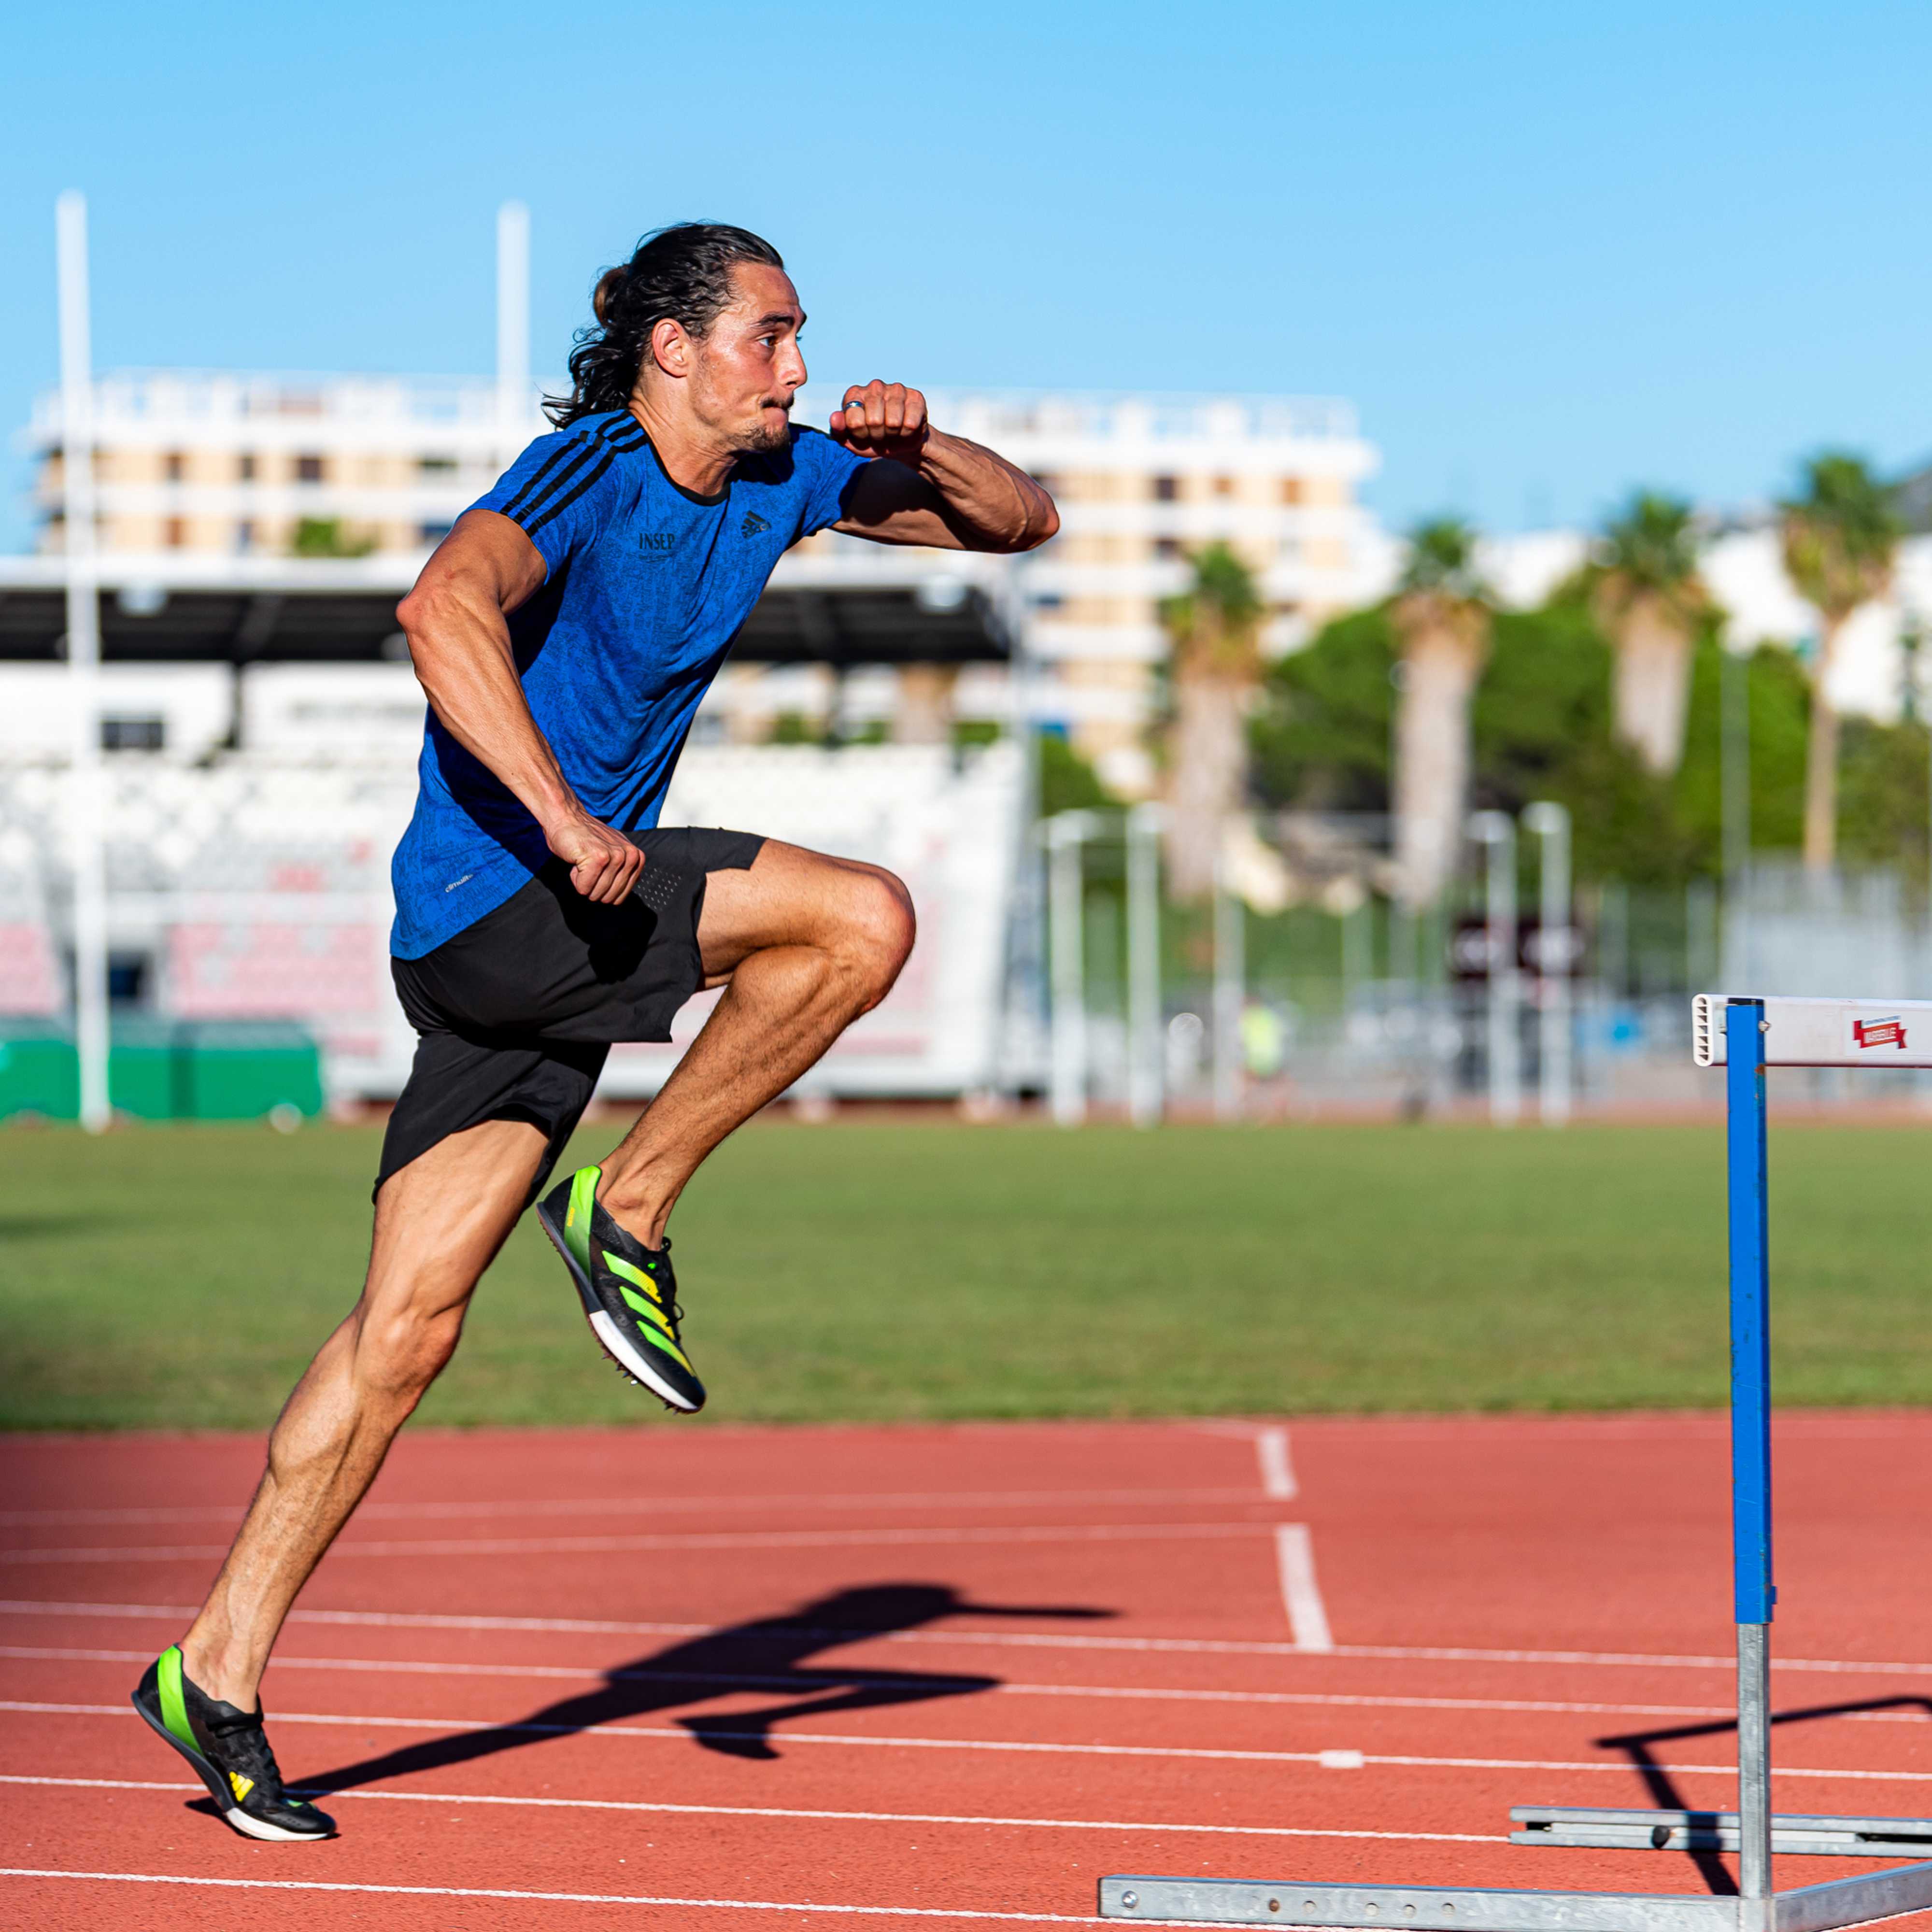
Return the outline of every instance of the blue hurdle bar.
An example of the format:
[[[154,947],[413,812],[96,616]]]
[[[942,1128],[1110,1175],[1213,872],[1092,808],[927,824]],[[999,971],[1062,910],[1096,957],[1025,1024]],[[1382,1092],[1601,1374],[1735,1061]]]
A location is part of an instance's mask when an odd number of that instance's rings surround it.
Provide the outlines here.
[[[1726,1008],[1730,1328],[1730,1333],[1734,1594],[1738,1658],[1740,1891],[1744,1901],[1763,1900],[1770,1896],[1772,1829],[1769,1789],[1768,1641],[1774,1603],[1771,1508],[1767,1148],[1764,1004],[1760,1000],[1736,1000]],[[1757,1916],[1747,1904],[1744,1918]]]

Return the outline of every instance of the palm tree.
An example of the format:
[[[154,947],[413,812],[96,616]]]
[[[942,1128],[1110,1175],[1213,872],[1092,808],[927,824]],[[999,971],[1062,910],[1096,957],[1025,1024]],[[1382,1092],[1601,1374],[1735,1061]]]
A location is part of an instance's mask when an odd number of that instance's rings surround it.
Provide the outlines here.
[[[1198,898],[1213,890],[1223,824],[1244,801],[1246,776],[1246,718],[1260,681],[1259,633],[1264,609],[1251,570],[1227,544],[1216,542],[1193,556],[1193,581],[1189,592],[1162,602],[1160,616],[1170,638],[1174,714],[1169,734],[1168,815],[1166,838],[1169,890],[1178,898]]]
[[[1661,777],[1675,772],[1682,758],[1691,657],[1698,622],[1712,608],[1712,601],[1698,574],[1697,544],[1688,505],[1660,494],[1638,490],[1621,513],[1608,520],[1586,579],[1591,602],[1615,650],[1613,727],[1616,736],[1635,749],[1651,771]]]
[[[1839,722],[1828,688],[1844,626],[1860,606],[1883,593],[1891,581],[1900,530],[1892,495],[1856,455],[1828,452],[1805,464],[1804,494],[1781,506],[1783,549],[1786,570],[1798,592],[1819,614],[1821,636],[1810,668],[1812,687],[1804,818],[1804,860],[1808,872],[1828,872],[1834,860]]]
[[[1458,851],[1470,769],[1470,702],[1490,643],[1491,608],[1475,568],[1475,533],[1460,518],[1444,518],[1423,523],[1411,533],[1409,557],[1390,611],[1400,653],[1401,670],[1395,730],[1394,802],[1396,892],[1407,906],[1418,910],[1436,902],[1448,878]]]

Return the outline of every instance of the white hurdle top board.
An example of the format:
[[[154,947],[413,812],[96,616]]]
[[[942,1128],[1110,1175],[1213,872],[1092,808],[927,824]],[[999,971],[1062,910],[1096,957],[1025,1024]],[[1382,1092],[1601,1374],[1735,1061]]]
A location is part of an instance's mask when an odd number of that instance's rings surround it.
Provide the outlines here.
[[[1932,1068],[1932,1002],[1772,997],[1764,997],[1766,1064],[1772,1066]],[[1706,1067],[1724,1065],[1726,1059],[1724,1011],[1730,999],[1755,996],[1701,993],[1694,997],[1694,1050],[1696,1064]]]

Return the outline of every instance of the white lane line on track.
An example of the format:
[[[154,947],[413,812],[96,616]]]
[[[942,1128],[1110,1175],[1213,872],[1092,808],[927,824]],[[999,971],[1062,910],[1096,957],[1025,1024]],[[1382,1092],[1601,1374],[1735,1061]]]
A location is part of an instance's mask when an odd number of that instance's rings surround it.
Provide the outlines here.
[[[1007,1754],[1324,1765],[1345,1754],[1353,1761],[1355,1754],[899,1736],[812,1732],[790,1728],[735,1733],[706,1725],[706,1737],[867,1748],[978,1751]],[[274,1714],[276,1724],[437,1732],[453,1734],[495,1733],[694,1742],[686,1727],[614,1724],[588,1726],[284,1712]],[[1632,1773],[1636,1768],[1627,1760],[1549,1760],[1364,1753],[1361,1766],[1431,1768]],[[1780,1766],[1776,1769],[1780,1779],[1812,1778],[1870,1782],[1932,1782],[1932,1771],[1900,1772]],[[0,1700],[0,1711],[19,1714],[134,1718],[130,1706]],[[1736,1778],[1736,1765],[1672,1762],[1663,1767],[1672,1774],[1712,1774]]]
[[[1182,1823],[1169,1821],[1094,1820],[696,1804],[668,1802],[350,1790],[337,1791],[296,1785],[296,1792],[332,1801],[365,1800],[842,1822],[1266,1837],[1497,1844],[1494,1834],[1434,1833]],[[200,1784],[0,1774],[0,1784],[202,1794]]]
[[[631,1498],[362,1503],[356,1511],[358,1521],[627,1514],[654,1518],[674,1513],[695,1514],[734,1509],[1002,1508],[1118,1504],[1236,1503],[1252,1501],[1252,1490],[1244,1487],[1069,1490],[768,1494]],[[233,1504],[93,1509],[0,1510],[0,1526],[208,1521],[238,1522],[245,1505]]]
[[[40,1868],[0,1868],[0,1876],[296,1892],[655,1906],[684,1909],[963,1920],[1094,1924],[1092,1915],[769,1901],[491,1888],[194,1876]]]
[[[1298,1496],[1298,1486],[1291,1459],[1288,1432],[1285,1426],[1270,1425],[1258,1430],[1253,1440],[1264,1495],[1273,1500],[1293,1500]]]
[[[1374,1708],[1399,1710],[1450,1710],[1524,1714],[1724,1718],[1736,1716],[1730,1707],[1590,1702],[1141,1687],[1022,1684],[978,1680],[970,1684],[971,1694],[1310,1707]],[[666,1682],[794,1691],[905,1684],[906,1675],[877,1678],[833,1670],[812,1670],[781,1676],[577,1666],[293,1657],[276,1654],[273,1668],[382,1674],[566,1681],[590,1688],[613,1682]],[[152,1651],[0,1646],[0,1660],[146,1664],[153,1660]],[[1927,1724],[1924,1713],[1844,1712],[1846,1720]]]
[[[347,1539],[332,1545],[331,1556],[338,1562],[346,1558],[436,1557],[880,1546],[1227,1539],[1264,1536],[1270,1527],[1264,1522],[901,1528],[698,1533],[446,1540],[374,1541]],[[206,1560],[226,1555],[225,1545],[65,1548],[53,1545],[0,1550],[0,1564],[20,1565]]]
[[[1294,1648],[1304,1652],[1330,1653],[1335,1648],[1325,1609],[1316,1576],[1311,1534],[1306,1524],[1286,1524],[1276,1526],[1275,1534],[1280,1584]]]
[[[1293,1642],[1277,1640],[1085,1636],[1052,1632],[872,1630],[782,1624],[772,1619],[769,1628],[848,1643],[878,1642],[957,1647],[1019,1647],[1188,1654],[1298,1657],[1307,1654]],[[680,1636],[717,1634],[718,1624],[416,1612],[298,1610],[288,1621],[360,1627]],[[1707,1669],[1735,1672],[1736,1656],[1337,1644],[1328,1654],[1334,1658],[1516,1664]],[[169,1621],[198,1615],[196,1605],[143,1605],[50,1600],[0,1599],[0,1614],[70,1618],[82,1616]],[[1888,1662],[1773,1657],[1772,1669],[1778,1671],[1895,1676],[1932,1673],[1932,1661]]]

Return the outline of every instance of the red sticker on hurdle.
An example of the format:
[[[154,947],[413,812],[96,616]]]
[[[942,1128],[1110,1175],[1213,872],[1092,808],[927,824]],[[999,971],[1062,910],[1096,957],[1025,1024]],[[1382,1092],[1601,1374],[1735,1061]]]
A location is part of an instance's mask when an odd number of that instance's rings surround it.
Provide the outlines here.
[[[1906,1044],[1906,1030],[1902,1018],[1895,1016],[1867,1022],[1853,1021],[1852,1030],[1856,1046],[1861,1050],[1890,1046],[1904,1052]]]

